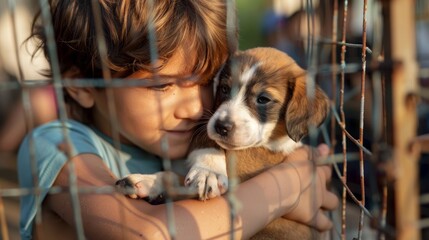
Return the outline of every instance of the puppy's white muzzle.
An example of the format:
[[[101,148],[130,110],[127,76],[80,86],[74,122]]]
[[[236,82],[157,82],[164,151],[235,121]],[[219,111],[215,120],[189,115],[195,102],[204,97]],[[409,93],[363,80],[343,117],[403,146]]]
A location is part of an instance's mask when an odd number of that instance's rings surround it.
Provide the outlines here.
[[[260,123],[256,117],[252,115],[248,108],[242,103],[238,104],[234,103],[234,99],[222,104],[213,115],[208,123],[207,128],[208,136],[215,141],[222,147],[229,150],[237,150],[252,147],[260,146],[267,142],[272,130],[275,125],[267,123],[264,124]]]

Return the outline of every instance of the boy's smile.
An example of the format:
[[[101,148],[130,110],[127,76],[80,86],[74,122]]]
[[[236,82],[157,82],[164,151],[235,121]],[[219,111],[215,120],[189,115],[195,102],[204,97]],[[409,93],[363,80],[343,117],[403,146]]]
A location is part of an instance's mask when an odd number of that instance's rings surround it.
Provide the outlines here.
[[[172,138],[177,137],[183,138],[184,137],[188,137],[188,135],[192,134],[192,129],[188,130],[182,130],[178,129],[176,130],[166,130],[166,132],[169,136],[170,137]]]
[[[189,56],[184,56],[183,51],[179,51],[157,72],[158,76],[169,77],[173,81],[150,87],[135,87],[113,88],[113,99],[108,99],[106,91],[93,90],[94,102],[94,125],[107,135],[112,136],[109,111],[107,101],[114,101],[119,133],[121,137],[121,142],[135,145],[151,153],[161,156],[166,154],[162,152],[161,143],[162,139],[166,136],[168,144],[168,158],[175,159],[185,157],[190,143],[195,125],[202,116],[204,108],[209,109],[212,105],[212,91],[211,84],[200,85],[188,80],[178,83],[176,78],[182,78],[193,75],[189,65]],[[153,74],[146,71],[136,71],[125,79],[153,78]]]

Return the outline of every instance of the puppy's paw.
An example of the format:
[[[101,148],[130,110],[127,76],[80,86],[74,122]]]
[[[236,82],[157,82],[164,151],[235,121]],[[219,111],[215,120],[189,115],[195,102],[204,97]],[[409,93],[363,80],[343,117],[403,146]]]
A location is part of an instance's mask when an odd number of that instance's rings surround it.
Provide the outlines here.
[[[202,149],[194,150],[189,156],[188,160],[191,165],[191,167],[185,179],[185,185],[198,194],[200,200],[206,200],[220,196],[226,192],[228,188],[228,180],[226,170],[225,152],[217,149],[211,148],[209,149]]]
[[[163,179],[162,181],[164,172],[160,172],[156,174],[131,174],[126,177],[116,181],[116,187],[122,192],[129,197],[134,199],[141,198],[149,197],[149,199],[155,199],[164,192]]]
[[[213,198],[220,196],[227,191],[228,187],[228,181],[226,175],[218,174],[209,170],[203,168],[197,167],[193,167],[189,172],[186,178],[185,182],[185,186],[190,187],[192,192],[196,192],[200,200],[205,200]]]

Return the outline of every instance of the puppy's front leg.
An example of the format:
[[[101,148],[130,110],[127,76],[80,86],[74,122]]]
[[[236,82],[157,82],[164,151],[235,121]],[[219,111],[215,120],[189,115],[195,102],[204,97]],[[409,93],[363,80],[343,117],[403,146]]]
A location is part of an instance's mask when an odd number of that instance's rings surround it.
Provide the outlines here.
[[[131,174],[126,177],[121,179],[116,182],[116,186],[121,190],[126,193],[127,196],[134,199],[139,198],[143,198],[147,197],[151,200],[155,199],[165,192],[164,179],[167,175],[165,174],[171,174],[172,177],[176,178],[174,181],[178,182],[177,177],[174,173],[163,172],[159,172],[155,174]]]
[[[228,187],[228,181],[227,174],[225,152],[221,149],[211,148],[195,149],[189,154],[187,162],[190,166],[190,170],[185,179],[185,186],[189,187],[197,192],[200,200],[207,200],[221,195],[227,191]]]

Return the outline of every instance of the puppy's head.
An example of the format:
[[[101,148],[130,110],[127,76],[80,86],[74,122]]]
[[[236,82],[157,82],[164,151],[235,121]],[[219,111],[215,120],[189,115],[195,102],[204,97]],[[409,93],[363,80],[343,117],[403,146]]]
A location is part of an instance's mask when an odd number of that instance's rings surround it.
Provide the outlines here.
[[[237,53],[231,57],[220,71],[215,79],[216,98],[215,102],[217,109],[209,121],[207,128],[209,137],[218,143],[221,147],[233,150],[263,146],[272,149],[277,145],[291,140],[297,142],[308,133],[309,126],[319,126],[326,117],[328,110],[328,99],[321,89],[316,87],[313,97],[308,98],[306,91],[306,80],[305,71],[298,66],[287,54],[272,48],[256,48]]]

